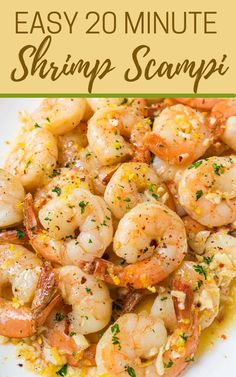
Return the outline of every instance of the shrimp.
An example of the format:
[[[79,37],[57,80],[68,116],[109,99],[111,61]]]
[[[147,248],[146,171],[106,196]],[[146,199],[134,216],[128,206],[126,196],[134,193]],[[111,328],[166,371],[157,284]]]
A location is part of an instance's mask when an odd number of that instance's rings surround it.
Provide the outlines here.
[[[150,316],[145,312],[138,314],[126,314],[119,318],[104,334],[97,345],[96,358],[98,374],[116,377],[126,377],[127,375],[139,377],[158,377],[162,376],[167,377],[177,377],[188,365],[188,361],[192,359],[198,345],[199,329],[196,318],[192,310],[192,291],[190,287],[181,283],[176,281],[174,287],[178,288],[184,297],[184,309],[180,307],[177,298],[175,304],[178,321],[177,329],[168,337],[163,321],[156,316]]]
[[[50,131],[55,135],[62,135],[73,130],[82,120],[86,118],[86,112],[88,111],[87,107],[88,108],[86,100],[82,98],[53,98],[49,99],[44,99],[38,108],[31,114],[30,119],[32,123],[44,128]]]
[[[99,281],[94,277],[85,273],[77,266],[66,266],[58,269],[58,287],[63,299],[65,303],[72,306],[72,312],[68,315],[70,322],[70,326],[69,331],[84,335],[96,332],[104,328],[109,323],[112,309],[112,302],[109,293],[109,291],[104,282]]]
[[[211,233],[211,230],[194,220],[189,216],[186,216],[182,218],[182,219],[184,223],[186,231],[189,246],[190,246],[193,251],[200,255],[204,253],[207,240]]]
[[[92,190],[92,185],[88,175],[81,171],[71,168],[62,168],[58,169],[55,169],[50,176],[47,184],[40,188],[35,191],[34,196],[34,204],[38,212],[48,201],[61,195],[61,194],[66,197],[75,189],[79,188],[83,188],[88,190]]]
[[[149,162],[150,157],[148,149],[143,144],[143,139],[146,132],[150,130],[149,122],[137,111],[131,108],[123,106],[118,107],[106,108],[99,109],[88,122],[88,131],[87,135],[90,149],[95,154],[102,165],[112,165],[132,158],[136,160],[136,161]],[[125,140],[128,138],[129,142]]]
[[[127,163],[123,163],[113,175],[105,190],[104,198],[112,212],[118,219],[122,218],[125,214],[137,204],[144,201],[151,200],[155,201],[159,200],[166,204],[172,204],[171,199],[166,186],[161,181],[152,168],[148,164],[135,162],[129,162]],[[174,209],[173,205],[171,209]]]
[[[205,245],[205,249],[204,258],[209,261],[209,269],[214,275],[217,284],[221,289],[229,286],[232,281],[236,276],[236,239],[232,235],[228,234],[223,230],[220,230],[211,234],[207,240]]]
[[[116,254],[130,264],[124,267],[116,266],[110,262],[100,259],[95,259],[92,265],[81,263],[81,267],[85,268],[89,272],[93,272],[97,278],[104,280],[108,283],[123,286],[130,286],[137,289],[149,287],[158,283],[170,275],[181,263],[187,252],[187,244],[186,235],[183,222],[175,213],[163,204],[150,202],[144,202],[131,209],[120,221],[114,237],[113,248]]]
[[[12,175],[6,171],[0,168],[0,228],[3,228],[11,226],[16,225],[22,222],[23,218],[23,209],[22,205],[21,205],[23,201],[25,196],[25,192],[21,182],[19,178]]]
[[[213,108],[210,115],[210,120],[211,124],[215,125],[219,125],[222,131],[220,137],[222,141],[235,151],[236,151],[236,130],[235,132],[236,126],[236,100],[228,100],[226,101],[222,101],[216,104]]]
[[[147,133],[144,139],[144,145],[150,149],[153,153],[170,164],[179,165],[185,165],[194,161],[203,155],[213,141],[213,132],[208,123],[206,115],[186,106],[179,104],[164,109],[159,116],[155,118],[152,132]]]
[[[23,338],[31,336],[35,333],[38,326],[43,324],[57,300],[57,296],[55,296],[55,281],[48,268],[44,268],[40,259],[34,254],[22,246],[18,246],[9,244],[0,245],[0,271],[1,275],[0,280],[0,335],[10,337],[19,338]],[[10,294],[13,296],[12,301],[3,295],[8,292],[7,287],[11,288]]]
[[[209,266],[211,262],[209,258],[205,258],[202,263],[191,262],[189,261],[184,261],[178,270],[174,273],[174,279],[178,278],[182,281],[188,283],[192,287],[194,294],[194,299],[193,304],[197,313],[199,322],[202,330],[210,326],[218,314],[219,313],[220,297],[220,291],[215,281],[214,276],[210,271]]]
[[[104,194],[107,184],[116,170],[117,170],[120,165],[120,163],[108,166],[102,166],[96,155],[88,148],[86,148],[80,151],[80,159],[76,166],[89,174],[93,184],[93,189],[95,193],[99,195]]]
[[[222,102],[222,99],[218,98],[177,98],[173,99],[175,100],[179,103],[204,111],[210,111],[214,106],[220,102]]]
[[[152,166],[156,172],[161,178],[168,188],[171,194],[171,198],[173,199],[176,213],[181,217],[185,215],[186,215],[186,213],[184,209],[180,204],[178,198],[178,183],[184,171],[187,166],[173,165],[168,164],[166,161],[164,161],[157,156],[155,156],[152,163]]]
[[[65,135],[58,136],[58,161],[60,166],[76,166],[77,163],[80,157],[80,151],[87,146],[88,142],[86,132],[87,134],[87,123],[81,122],[76,128],[71,131],[64,134]]]
[[[178,190],[179,201],[189,215],[195,220],[201,224],[211,228],[215,226],[221,226],[229,224],[236,220],[236,184],[235,180],[236,168],[236,156],[228,156],[226,157],[213,157],[195,162],[186,169],[180,180]]]
[[[81,260],[90,261],[96,257],[101,257],[106,249],[112,241],[113,231],[111,214],[104,200],[100,197],[93,195],[87,190],[81,188],[79,189],[73,189],[69,194],[62,190],[55,190],[55,196],[45,204],[43,208],[39,211],[39,221],[34,209],[32,195],[28,194],[25,200],[25,224],[31,244],[36,251],[48,260],[64,265],[72,264],[77,265]],[[78,236],[78,229],[80,232]]]
[[[66,362],[71,366],[78,367],[88,367],[96,365],[95,360],[96,345],[92,343],[91,345],[84,335],[74,332],[76,331],[70,332],[70,322],[67,315],[71,312],[71,307],[60,302],[59,302],[51,312],[44,324],[44,329],[41,334],[41,337],[43,341],[43,352],[46,357],[52,353],[51,349],[55,350],[56,349],[60,356],[66,358]]]
[[[27,191],[31,191],[44,184],[57,165],[58,151],[56,139],[48,130],[40,128],[36,128],[31,131],[24,132],[20,135],[15,145],[5,161],[5,169],[14,176],[18,176],[22,184]]]
[[[112,107],[122,106],[123,105],[131,107],[143,113],[145,113],[146,107],[147,104],[145,99],[141,98],[87,98],[87,101],[93,112],[95,112],[101,108]]]

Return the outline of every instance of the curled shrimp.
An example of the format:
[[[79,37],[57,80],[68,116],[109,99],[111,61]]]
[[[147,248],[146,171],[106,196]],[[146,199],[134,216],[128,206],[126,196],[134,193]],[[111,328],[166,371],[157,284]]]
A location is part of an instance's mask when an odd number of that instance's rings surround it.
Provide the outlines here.
[[[226,100],[218,103],[214,106],[211,112],[210,117],[210,123],[213,125],[218,125],[221,130],[221,135],[220,137],[222,141],[235,151],[236,151],[236,130],[235,132],[236,126],[236,100]]]
[[[23,132],[19,137],[15,145],[8,156],[5,162],[5,168],[7,171],[20,179],[22,184],[26,190],[33,190],[42,185],[47,181],[48,177],[56,167],[57,163],[58,153],[57,143],[55,138],[47,129],[36,128],[31,131]]]
[[[193,294],[191,289],[187,284],[177,281],[172,285],[184,298],[181,306],[177,298],[175,298],[175,305],[178,321],[178,325],[174,332],[168,337],[163,321],[155,315],[148,316],[146,312],[138,314],[126,314],[121,317],[107,330],[98,343],[96,354],[97,369],[100,374],[104,373],[116,377],[125,377],[128,375],[139,377],[158,377],[162,376],[167,377],[177,377],[188,365],[188,361],[193,360],[193,356],[197,348],[199,336],[199,328],[196,317],[192,309]]]
[[[145,113],[147,103],[145,99],[141,98],[87,98],[87,101],[93,112],[95,112],[100,109],[102,108],[111,107],[121,106],[123,105],[131,107],[134,109],[143,113]]]
[[[12,175],[6,171],[0,168],[0,228],[3,228],[15,225],[21,223],[23,219],[23,210],[22,203],[24,199],[25,193],[24,189],[19,178]]]
[[[143,145],[143,139],[146,132],[150,130],[150,126],[143,116],[138,112],[131,108],[123,106],[118,106],[113,108],[103,108],[97,111],[88,122],[88,131],[87,135],[90,149],[95,154],[102,165],[111,165],[128,160],[133,158],[137,161],[148,162],[150,158],[148,149]],[[128,137],[129,141],[125,141]]]
[[[159,116],[155,118],[152,132],[147,133],[144,139],[144,144],[156,155],[170,164],[185,165],[194,161],[203,155],[213,141],[213,134],[208,122],[207,117],[203,114],[189,107],[179,104],[164,109]]]
[[[30,115],[30,119],[31,123],[35,124],[48,130],[56,135],[61,135],[74,129],[82,120],[86,118],[87,108],[87,103],[85,99],[81,98],[53,98],[49,99],[44,99],[41,103],[39,107]]]
[[[78,161],[80,158],[80,153],[82,149],[86,147],[88,143],[87,138],[87,125],[85,122],[81,122],[75,129],[60,136],[58,136],[58,161],[60,166],[72,167],[77,165]]]
[[[93,276],[86,274],[78,266],[67,266],[59,268],[58,272],[58,288],[66,304],[72,305],[72,311],[69,315],[70,323],[70,331],[85,335],[96,332],[104,328],[109,323],[111,315],[111,300],[108,288],[106,286],[103,282],[99,281]]]
[[[149,287],[158,283],[170,275],[181,263],[187,251],[187,243],[185,230],[182,220],[171,210],[162,203],[144,202],[131,209],[120,221],[114,237],[113,248],[116,254],[130,264],[124,267],[117,266],[105,260],[100,259],[96,259],[92,265],[81,264],[85,269],[93,271],[98,278],[106,281],[109,283],[122,286],[130,286],[137,289]]]
[[[49,260],[63,265],[68,264],[78,264],[81,260],[90,261],[99,256],[101,257],[106,249],[112,241],[113,231],[111,213],[103,199],[90,193],[90,191],[80,188],[72,190],[69,194],[55,189],[55,197],[48,201],[39,212],[40,222],[34,208],[32,195],[28,194],[25,199],[25,224],[28,236],[31,244],[36,251],[44,257]]]
[[[18,245],[5,244],[0,246],[0,270],[1,274],[0,285],[0,334],[7,337],[22,338],[28,337],[35,334],[38,326],[43,324],[58,298],[55,294],[56,292],[54,277],[51,272],[47,267],[43,267],[40,259],[34,254],[23,247]],[[7,292],[7,287],[10,288],[11,301],[3,294]]]
[[[112,212],[117,218],[121,218],[131,209],[137,204],[144,201],[151,200],[155,201],[159,200],[168,205],[169,204],[174,210],[173,202],[166,186],[161,181],[155,172],[148,164],[135,162],[128,162],[121,165],[113,175],[107,186],[104,194],[104,198]]]
[[[204,111],[210,111],[214,106],[220,102],[222,102],[222,99],[218,98],[177,98],[173,99],[175,100],[179,103]]]
[[[195,162],[186,169],[180,180],[178,190],[179,201],[189,215],[195,220],[201,224],[211,228],[215,226],[220,226],[230,224],[236,220],[236,185],[235,181],[236,163],[236,156],[227,156],[225,157],[213,157]]]
[[[65,363],[71,366],[80,368],[83,367],[90,367],[96,365],[95,360],[96,344],[89,342],[84,335],[78,334],[74,331],[70,332],[70,322],[68,316],[71,311],[71,307],[60,302],[53,308],[44,325],[44,329],[41,334],[41,337],[43,341],[43,354],[47,357],[51,357],[52,352],[51,349],[55,350],[59,353],[60,357],[65,358]]]

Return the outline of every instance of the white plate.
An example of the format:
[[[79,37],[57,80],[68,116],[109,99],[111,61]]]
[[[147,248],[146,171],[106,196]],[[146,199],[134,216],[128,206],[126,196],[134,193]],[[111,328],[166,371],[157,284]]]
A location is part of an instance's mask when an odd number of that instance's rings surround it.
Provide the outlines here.
[[[227,329],[221,332],[227,335],[227,340],[220,340],[216,342],[213,348],[200,357],[198,361],[192,365],[184,375],[186,377],[221,377],[224,375],[228,377],[236,377],[236,369],[235,365],[236,359],[236,323]],[[9,148],[5,142],[14,139],[17,130],[19,129],[20,125],[17,119],[17,113],[21,110],[26,110],[30,111],[37,106],[40,101],[40,99],[25,98],[27,99],[0,99],[0,166]],[[15,346],[7,345],[0,346],[0,377],[35,377],[35,375],[18,366],[21,361],[15,358]]]

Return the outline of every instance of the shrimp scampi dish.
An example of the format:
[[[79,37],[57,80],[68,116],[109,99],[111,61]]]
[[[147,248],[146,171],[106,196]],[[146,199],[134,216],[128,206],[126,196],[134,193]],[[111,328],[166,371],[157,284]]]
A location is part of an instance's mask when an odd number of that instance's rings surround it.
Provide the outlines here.
[[[22,125],[0,170],[0,344],[12,343],[16,345],[17,355],[24,365],[36,374],[47,377],[180,377],[195,361],[201,363],[200,345],[206,331],[224,321],[229,310],[235,310],[236,246],[236,103],[234,99],[212,98],[92,98],[49,98],[42,101],[38,108],[31,113],[21,112],[19,118]]]

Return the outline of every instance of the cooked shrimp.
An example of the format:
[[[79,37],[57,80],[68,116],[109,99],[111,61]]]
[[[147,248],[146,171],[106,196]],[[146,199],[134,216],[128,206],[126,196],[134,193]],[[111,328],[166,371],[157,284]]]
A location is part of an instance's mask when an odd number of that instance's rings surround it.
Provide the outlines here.
[[[109,323],[111,315],[111,300],[108,289],[105,284],[94,277],[84,273],[78,266],[66,266],[59,269],[58,272],[59,285],[58,286],[65,303],[72,306],[72,311],[69,315],[70,323],[70,331],[82,334],[88,334],[96,332],[104,328]]]
[[[106,108],[99,109],[88,122],[88,134],[87,132],[89,146],[92,151],[97,157],[102,165],[112,165],[132,158],[137,161],[148,162],[150,156],[147,148],[143,144],[143,138],[146,132],[150,130],[149,122],[137,111],[131,108],[123,106],[118,107]],[[128,138],[129,142],[125,140]]]
[[[159,200],[166,204],[171,204],[171,198],[165,185],[161,181],[155,172],[148,164],[135,162],[130,162],[126,163],[123,163],[113,175],[105,190],[104,198],[112,212],[117,218],[121,218],[131,209],[137,204],[144,201],[152,200],[154,201]]]
[[[12,226],[21,223],[23,219],[23,210],[22,203],[24,199],[25,193],[24,189],[19,178],[14,176],[0,168],[0,228]]]
[[[231,148],[235,151],[236,151],[236,101],[234,100],[229,100],[225,101],[222,101],[216,104],[213,108],[211,113],[210,120],[211,124],[215,125],[215,124],[219,126],[220,127],[222,131],[221,140]]]
[[[151,310],[150,314],[163,320],[165,327],[169,330],[167,331],[173,332],[177,326],[177,319],[174,304],[174,300],[172,295],[171,294],[171,290],[160,286],[159,290],[158,295],[155,299],[151,308]]]
[[[228,156],[226,157],[213,157],[195,162],[186,169],[179,183],[178,193],[180,202],[188,214],[195,220],[201,224],[210,227],[226,225],[235,221],[236,219],[236,183],[235,179],[236,169],[236,156]]]
[[[181,165],[185,165],[194,161],[203,155],[213,141],[213,133],[211,128],[208,123],[207,118],[204,114],[197,111],[189,107],[179,104],[164,109],[159,116],[155,118],[152,132],[147,133],[144,139],[144,144],[157,156],[171,164]]]
[[[49,272],[43,268],[41,260],[34,254],[23,247],[9,244],[0,245],[0,293],[2,297],[0,299],[0,334],[3,336],[21,338],[32,336],[36,331],[38,325],[43,323],[54,304],[51,300],[55,293],[54,282]],[[4,295],[9,285],[10,285],[13,298],[10,302]]]
[[[171,194],[171,197],[174,201],[175,206],[175,210],[178,215],[182,217],[182,216],[186,215],[184,208],[180,205],[178,197],[178,183],[184,171],[187,166],[173,165],[168,164],[166,161],[164,161],[157,156],[155,156],[153,160],[152,165],[154,169],[161,178],[163,181],[167,186]]]
[[[224,230],[220,230],[210,235],[206,242],[205,247],[205,252],[204,256],[206,260],[209,260],[209,268],[214,274],[215,279],[219,287],[228,287],[229,285],[236,276],[236,238],[228,234]]]
[[[205,258],[203,263],[198,263],[186,261],[182,263],[181,267],[175,272],[175,278],[178,277],[183,281],[187,282],[192,287],[194,294],[194,301],[193,303],[198,316],[200,326],[203,329],[210,326],[218,314],[219,313],[220,295],[220,291],[214,279],[213,275],[209,269],[210,259]]]
[[[55,190],[55,197],[48,201],[39,212],[40,225],[38,222],[34,209],[32,197],[29,193],[25,200],[25,223],[30,242],[36,251],[47,259],[63,265],[74,264],[78,264],[81,260],[90,261],[97,257],[101,257],[112,240],[113,231],[111,214],[104,200],[100,197],[93,195],[87,190],[80,188],[68,192]],[[81,232],[77,235],[78,230]]]
[[[175,100],[179,103],[204,111],[210,111],[217,103],[222,102],[222,99],[218,98],[175,98]]]
[[[86,147],[88,143],[87,138],[87,123],[81,122],[76,128],[69,132],[64,134],[65,135],[58,136],[58,161],[60,166],[76,166],[80,157],[80,153],[82,149]]]
[[[142,359],[150,359],[157,354],[161,346],[165,345],[167,338],[167,333],[163,321],[157,317],[150,316],[145,312],[138,314],[130,313],[124,315],[117,320],[116,323],[109,327],[98,343],[97,347],[96,358],[98,375],[108,374],[114,377],[125,377],[128,375],[139,377],[147,375],[145,366],[142,367]]]
[[[114,239],[113,247],[116,254],[130,264],[124,267],[116,266],[111,263],[101,259],[96,259],[93,265],[94,272],[97,277],[112,284],[123,286],[130,286],[137,289],[149,287],[158,283],[170,275],[181,263],[187,251],[187,241],[184,226],[182,221],[174,212],[161,203],[145,202],[138,205],[131,210],[120,220]],[[90,267],[87,265],[88,271]]]
[[[71,307],[60,302],[51,312],[46,321],[44,325],[44,329],[41,336],[44,342],[43,347],[43,352],[46,357],[51,355],[52,351],[51,348],[56,349],[60,356],[66,358],[65,362],[72,366],[77,367],[87,367],[96,365],[95,360],[96,344],[90,344],[84,335],[76,333],[75,331],[70,332],[70,322],[67,315],[71,312]]]
[[[207,240],[211,233],[210,229],[209,229],[196,221],[189,216],[186,216],[182,218],[182,219],[184,223],[188,240],[188,243],[192,250],[198,254],[203,254],[205,250],[205,245]]]
[[[114,377],[126,377],[127,375],[139,377],[158,377],[162,376],[167,377],[177,377],[188,365],[188,361],[192,360],[198,344],[199,332],[197,322],[192,310],[192,290],[187,286],[180,285],[177,281],[175,286],[184,297],[184,309],[181,309],[176,300],[176,309],[178,320],[178,325],[174,333],[167,338],[167,333],[162,320],[154,316],[148,316],[146,312],[138,314],[126,314],[119,318],[105,333],[100,340],[97,347],[96,358],[98,373],[110,375]]]
[[[56,168],[58,155],[57,143],[55,138],[47,129],[36,128],[31,131],[24,132],[20,135],[15,145],[5,161],[5,169],[12,174],[19,177],[26,190],[33,190],[44,184],[48,177],[53,171]]]
[[[80,151],[80,159],[76,166],[80,168],[88,174],[92,181],[95,194],[104,194],[107,185],[112,176],[117,169],[120,165],[120,163],[106,166],[102,166],[102,165],[97,157],[88,147]]]
[[[34,204],[37,210],[40,210],[48,201],[58,197],[62,195],[65,198],[72,193],[74,189],[81,188],[86,189],[91,191],[92,187],[89,176],[82,171],[79,171],[75,169],[65,168],[61,168],[59,169],[55,169],[50,176],[48,180],[47,184],[35,191],[34,198]]]
[[[37,125],[46,129],[56,135],[62,135],[74,129],[82,120],[86,118],[87,107],[87,103],[85,99],[81,98],[53,98],[49,99],[44,99],[41,103],[39,107],[32,113],[30,117],[32,122]]]
[[[111,107],[124,106],[129,106],[140,112],[145,113],[146,107],[147,104],[145,99],[141,98],[87,98],[87,101],[89,105],[93,111],[94,112],[102,108]]]

